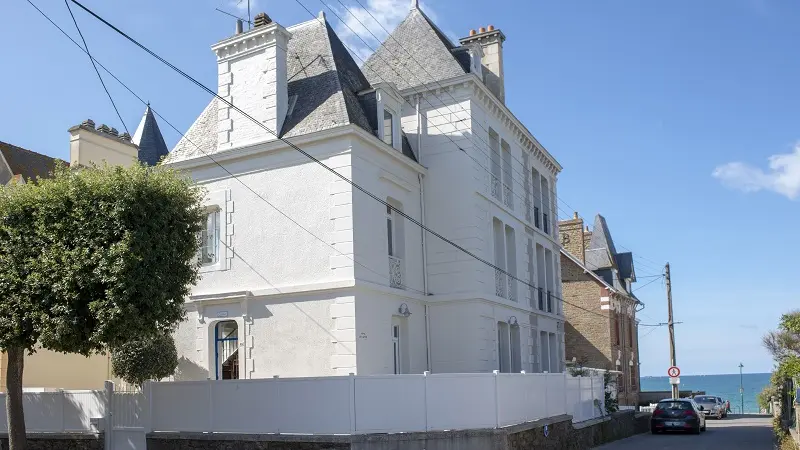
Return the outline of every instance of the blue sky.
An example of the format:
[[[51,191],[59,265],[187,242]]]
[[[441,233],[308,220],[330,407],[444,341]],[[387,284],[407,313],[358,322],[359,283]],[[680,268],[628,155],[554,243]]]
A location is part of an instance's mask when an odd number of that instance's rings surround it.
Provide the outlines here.
[[[777,323],[780,314],[798,306],[800,285],[796,284],[800,185],[800,108],[800,59],[796,58],[796,44],[800,39],[800,4],[775,0],[676,0],[669,2],[632,2],[624,0],[544,2],[427,0],[422,6],[453,39],[467,34],[469,29],[492,24],[504,31],[507,104],[564,167],[558,186],[564,218],[575,209],[590,222],[596,212],[605,215],[617,245],[635,251],[638,275],[660,274],[664,261],[672,264],[674,306],[679,364],[685,374],[734,373],[741,360],[747,372],[769,372],[772,363],[759,338]],[[0,113],[0,140],[64,159],[68,156],[68,128],[89,117],[123,130],[86,57],[23,0],[0,4],[0,36],[6,44],[0,83],[3,89]],[[233,21],[213,9],[219,7],[234,12],[240,7],[226,0],[120,0],[114,1],[85,0],[86,4],[209,86],[215,86],[216,69],[210,45],[232,33]],[[74,11],[95,56],[182,130],[186,130],[209,100],[208,96],[94,21],[82,11]],[[668,366],[667,333],[665,328],[640,329],[642,375],[662,375]],[[255,0],[254,11],[265,11],[286,26],[312,18],[296,1]],[[664,285],[657,281],[635,292],[648,306],[639,316],[644,324],[666,321]],[[408,0],[358,0],[389,30],[408,12]],[[110,79],[107,83],[132,134],[144,106]],[[314,13],[322,10],[356,52],[364,56],[370,51],[318,0],[300,0]],[[62,1],[32,0],[76,38],[77,34]],[[381,38],[383,32],[354,0],[341,0]],[[374,41],[335,0],[323,0],[332,5],[374,47]],[[179,137],[162,122],[161,127],[170,148]]]

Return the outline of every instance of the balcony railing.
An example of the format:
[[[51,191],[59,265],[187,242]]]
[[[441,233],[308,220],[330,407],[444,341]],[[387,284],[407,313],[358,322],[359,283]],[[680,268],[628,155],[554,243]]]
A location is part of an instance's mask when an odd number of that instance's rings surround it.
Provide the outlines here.
[[[549,226],[548,214],[544,213],[543,216],[543,230],[545,234],[549,234],[550,233]]]
[[[492,196],[498,200],[502,201],[501,184],[500,179],[492,174],[491,179],[491,192]]]
[[[539,208],[536,206],[534,206],[534,225],[535,227],[540,229],[541,227],[540,221]]]
[[[503,188],[504,199],[503,197],[504,205],[513,210],[514,206],[513,196],[513,192],[510,186],[504,183]]]
[[[390,255],[388,257],[389,265],[389,269],[390,287],[404,289],[404,277],[402,263],[402,259]]]
[[[508,279],[508,299],[512,301],[517,301],[516,294],[516,280],[513,278],[509,276]]]
[[[553,300],[551,291],[547,291],[547,312],[552,313],[553,311]]]
[[[506,296],[506,275],[501,270],[497,269],[495,271],[495,279],[496,295],[505,298]]]
[[[538,298],[538,309],[543,311],[544,309],[544,293],[543,289],[540,287],[536,289]]]

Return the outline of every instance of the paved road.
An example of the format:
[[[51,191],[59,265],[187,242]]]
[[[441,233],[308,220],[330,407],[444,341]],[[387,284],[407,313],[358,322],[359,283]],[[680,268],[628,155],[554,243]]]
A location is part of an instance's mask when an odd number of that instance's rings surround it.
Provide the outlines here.
[[[773,450],[772,439],[771,418],[762,416],[731,416],[720,421],[714,420],[707,420],[707,431],[699,435],[657,434],[659,435],[645,434],[636,436],[596,448],[600,450],[637,450],[641,449],[652,450],[692,450],[721,449],[730,450],[734,449],[751,450]]]

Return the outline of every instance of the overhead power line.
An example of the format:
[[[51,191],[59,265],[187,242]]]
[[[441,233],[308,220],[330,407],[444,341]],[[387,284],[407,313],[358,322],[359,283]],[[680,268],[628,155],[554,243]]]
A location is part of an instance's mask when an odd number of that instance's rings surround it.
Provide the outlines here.
[[[473,258],[521,283],[535,289],[539,288],[515,276],[469,251],[438,233],[425,226],[412,217],[394,207],[351,180],[343,176],[294,144],[278,136],[270,129],[231,103],[222,98],[198,81],[152,51],[77,1],[71,0],[77,5],[110,28],[124,37],[202,89],[246,117],[277,138],[352,186],[421,228],[431,234]],[[556,299],[575,307],[605,317],[605,315],[581,307],[568,302],[561,298],[551,294],[551,298]],[[234,175],[230,175],[243,184],[245,184]]]
[[[166,123],[166,124],[199,150],[208,158],[240,183],[248,190],[270,206],[280,214],[316,239],[328,246],[340,255],[345,257],[367,270],[383,278],[388,279],[385,275],[377,272],[365,265],[356,261],[348,255],[335,248],[335,247],[306,228],[285,213],[272,203],[256,192],[239,179],[211,156],[205,152],[167,119],[162,114],[135,92],[106,67],[101,63],[95,59],[95,63],[98,65],[123,87],[143,104],[150,107],[151,111]],[[82,51],[86,54],[86,50],[30,0],[26,0],[33,7],[66,37]],[[419,290],[407,285],[403,284],[403,287],[421,294],[426,295],[423,291]],[[262,274],[258,274],[263,278]]]
[[[108,89],[98,69],[92,56],[86,41],[69,4],[68,0],[64,0],[66,6],[78,32],[85,48],[85,52],[89,57],[91,63],[105,92],[107,95],[120,121],[125,129],[126,133],[130,134],[129,130],[124,121],[117,107],[115,102]]]

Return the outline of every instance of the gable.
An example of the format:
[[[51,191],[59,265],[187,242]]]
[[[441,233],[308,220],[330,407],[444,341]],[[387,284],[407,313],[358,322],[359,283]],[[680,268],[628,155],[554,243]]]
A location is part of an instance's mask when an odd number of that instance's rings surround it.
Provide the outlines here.
[[[373,84],[384,82],[394,83],[399,90],[460,76],[467,72],[452,52],[454,46],[428,18],[421,10],[414,8],[405,19],[364,63],[363,70],[368,80]]]

